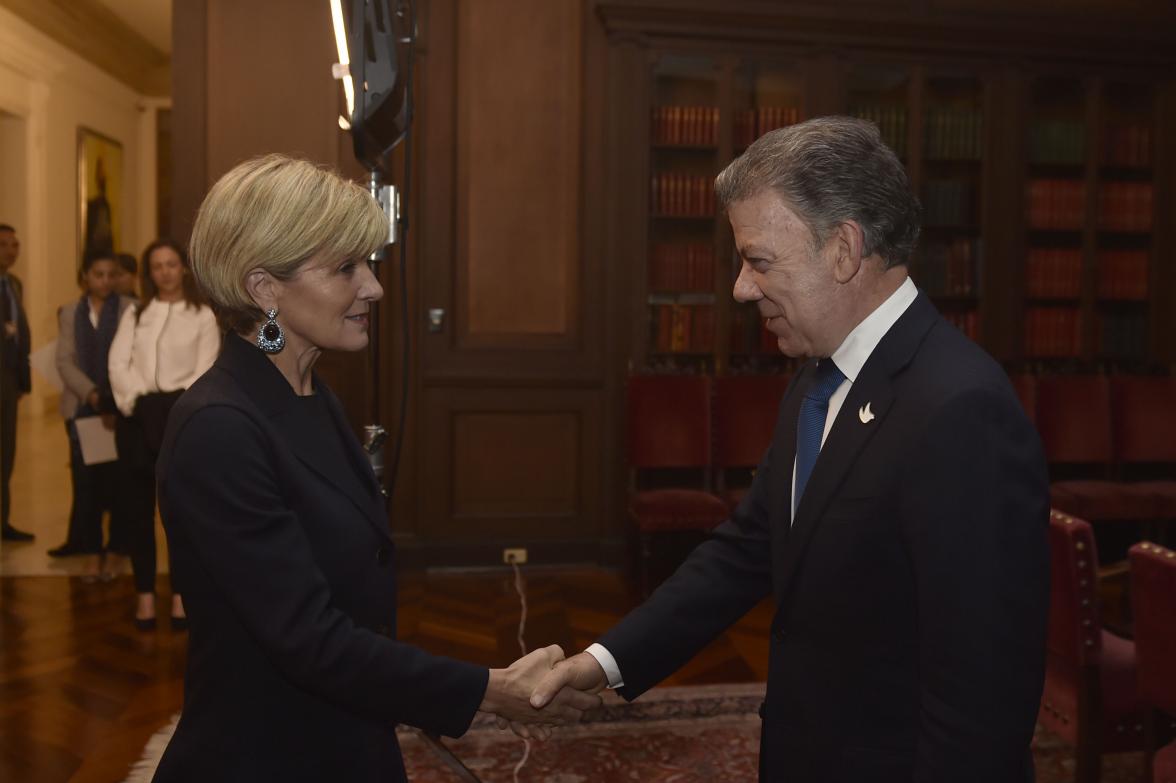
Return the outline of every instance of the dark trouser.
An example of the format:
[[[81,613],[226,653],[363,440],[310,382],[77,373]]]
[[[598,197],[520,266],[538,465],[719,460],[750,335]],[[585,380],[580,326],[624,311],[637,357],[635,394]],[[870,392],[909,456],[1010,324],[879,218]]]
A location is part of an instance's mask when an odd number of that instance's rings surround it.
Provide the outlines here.
[[[73,502],[66,545],[77,553],[96,554],[108,549],[121,554],[128,554],[130,550],[123,513],[116,506],[116,492],[120,475],[118,464],[114,462],[88,466],[84,464],[80,443],[74,421],[70,420],[65,423],[70,443],[70,465],[73,490]],[[103,546],[102,519],[105,510],[111,510],[109,544]],[[87,411],[78,415],[90,415]]]
[[[153,594],[156,571],[155,507],[156,503],[156,482],[154,470],[168,414],[181,392],[148,394],[139,399],[132,417],[119,419],[116,428],[116,442],[120,457],[121,493],[118,503],[127,528],[136,592]],[[183,593],[176,582],[174,569],[170,569],[172,594]]]
[[[18,395],[16,379],[7,368],[0,368],[0,524],[6,527],[10,522],[11,499],[9,485],[15,462],[17,411],[17,403]]]

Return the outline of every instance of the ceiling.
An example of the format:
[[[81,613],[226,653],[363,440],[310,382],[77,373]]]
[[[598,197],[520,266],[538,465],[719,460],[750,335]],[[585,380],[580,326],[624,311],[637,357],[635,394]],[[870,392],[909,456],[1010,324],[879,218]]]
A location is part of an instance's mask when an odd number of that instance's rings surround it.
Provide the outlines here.
[[[124,23],[162,53],[170,56],[172,49],[172,0],[95,0],[116,15]]]

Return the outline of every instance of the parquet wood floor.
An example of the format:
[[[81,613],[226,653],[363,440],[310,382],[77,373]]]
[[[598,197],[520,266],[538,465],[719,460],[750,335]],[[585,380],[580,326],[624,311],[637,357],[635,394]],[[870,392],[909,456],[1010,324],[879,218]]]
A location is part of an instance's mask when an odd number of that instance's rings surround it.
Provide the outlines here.
[[[171,633],[164,618],[154,633],[137,632],[130,618],[134,592],[128,576],[107,584],[88,585],[73,577],[7,577],[0,579],[0,781],[7,783],[111,783],[122,780],[130,764],[137,760],[147,739],[181,707],[186,635]],[[405,575],[400,586],[399,636],[432,651],[493,666],[505,665],[518,656],[517,630],[519,606],[510,572],[486,573],[418,573]],[[529,647],[558,643],[569,653],[583,649],[637,602],[630,587],[618,573],[592,569],[527,569],[529,609],[526,639]],[[666,684],[692,684],[766,680],[768,632],[772,607],[765,602],[701,653]],[[166,580],[160,579],[159,594],[165,596]]]

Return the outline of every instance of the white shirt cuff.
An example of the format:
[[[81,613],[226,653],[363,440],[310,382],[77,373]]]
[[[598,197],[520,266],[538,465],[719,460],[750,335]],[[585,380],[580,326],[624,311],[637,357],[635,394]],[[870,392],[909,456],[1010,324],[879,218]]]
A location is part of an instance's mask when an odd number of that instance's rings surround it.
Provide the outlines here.
[[[604,647],[598,643],[594,643],[587,648],[585,652],[593,657],[600,665],[605,672],[609,689],[624,687],[624,682],[614,656]]]

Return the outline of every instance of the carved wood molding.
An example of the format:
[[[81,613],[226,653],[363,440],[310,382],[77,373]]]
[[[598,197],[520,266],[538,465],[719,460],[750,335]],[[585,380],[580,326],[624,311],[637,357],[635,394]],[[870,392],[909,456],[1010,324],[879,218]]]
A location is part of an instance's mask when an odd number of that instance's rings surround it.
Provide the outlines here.
[[[665,44],[690,39],[729,45],[775,45],[796,48],[921,53],[962,57],[997,55],[1027,61],[1170,67],[1176,63],[1176,26],[1172,11],[1162,6],[1128,15],[1088,4],[1086,13],[1039,10],[1027,3],[1028,10],[1016,11],[1007,6],[995,11],[976,11],[965,7],[945,8],[914,0],[877,1],[853,5],[816,5],[800,2],[762,2],[755,0],[732,0],[722,3],[679,0],[591,0],[609,36],[642,37]]]
[[[170,58],[129,27],[115,14],[96,0],[0,0],[0,4],[46,35],[141,94],[149,96],[165,96],[171,93]]]

